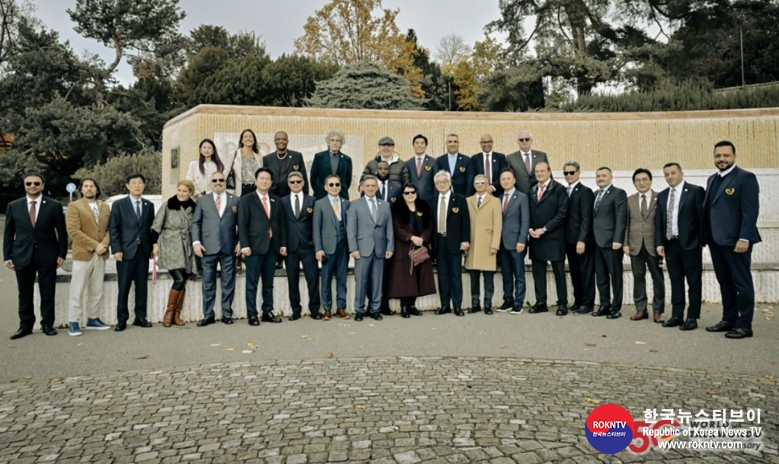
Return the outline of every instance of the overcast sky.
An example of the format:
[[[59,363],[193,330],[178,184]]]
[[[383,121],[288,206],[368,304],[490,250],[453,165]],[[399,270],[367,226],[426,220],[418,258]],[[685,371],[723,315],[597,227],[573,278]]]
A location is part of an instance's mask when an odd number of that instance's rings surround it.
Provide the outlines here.
[[[262,37],[270,54],[274,58],[293,51],[293,40],[303,34],[303,26],[307,18],[326,4],[329,0],[180,0],[179,5],[188,15],[181,23],[181,33],[185,34],[202,24],[222,25],[233,33],[241,31],[253,31]],[[401,9],[396,21],[403,34],[411,27],[416,31],[420,45],[434,53],[440,38],[452,33],[462,36],[469,45],[484,38],[483,28],[489,22],[499,17],[498,0],[382,0],[383,8]],[[107,63],[113,62],[114,52],[95,41],[81,37],[73,29],[73,23],[65,10],[75,8],[76,0],[31,0],[38,10],[34,13],[46,26],[59,32],[62,40],[69,40],[75,52],[81,56],[85,50],[92,54],[98,53]],[[124,61],[116,77],[124,83],[132,82],[133,78],[128,66]]]

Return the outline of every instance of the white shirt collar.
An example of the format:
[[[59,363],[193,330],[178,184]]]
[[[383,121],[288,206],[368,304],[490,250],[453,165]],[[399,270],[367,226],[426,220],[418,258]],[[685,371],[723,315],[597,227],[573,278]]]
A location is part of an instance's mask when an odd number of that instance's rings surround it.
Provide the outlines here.
[[[672,187],[672,190],[674,190],[677,192],[679,192],[683,190],[683,185],[684,187],[685,182],[683,179],[676,187]]]
[[[568,187],[569,188],[572,190],[576,188],[575,187],[581,182],[578,180],[573,183],[574,184],[569,184]]]
[[[374,195],[373,197],[369,197],[366,195],[365,194],[365,199],[370,202],[371,201],[373,201],[378,197]]]
[[[330,200],[331,204],[336,201],[339,201],[339,196],[333,196],[329,194],[328,195],[328,196]]]
[[[528,155],[532,155],[532,148],[531,151],[526,152],[522,152],[520,149],[520,151],[523,157],[527,156]]]
[[[483,155],[486,156],[492,156],[493,152],[492,151],[490,152],[483,152]]]
[[[504,192],[504,194],[508,194],[509,196],[513,196],[514,192],[515,192],[515,188],[511,188],[513,189]]]
[[[539,185],[543,185],[545,189],[547,189],[552,179],[551,180],[551,176],[548,180],[543,183],[539,183]]]
[[[734,169],[736,166],[736,164],[735,164],[726,170],[721,172],[719,172],[720,177],[724,177],[734,170]]]
[[[447,151],[447,156],[452,157],[457,157],[459,154],[459,152],[452,155],[453,154],[449,154]]]
[[[35,199],[33,199],[28,196],[27,197],[27,202],[28,206],[30,202],[36,202],[36,206],[41,203],[42,198],[42,194]]]

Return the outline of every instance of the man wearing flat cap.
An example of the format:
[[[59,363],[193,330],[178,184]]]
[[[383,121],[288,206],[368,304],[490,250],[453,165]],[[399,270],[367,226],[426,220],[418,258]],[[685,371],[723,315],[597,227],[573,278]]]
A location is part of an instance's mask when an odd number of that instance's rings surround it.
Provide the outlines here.
[[[365,168],[362,176],[371,175],[376,176],[378,172],[378,162],[383,161],[388,162],[390,169],[389,180],[397,183],[401,186],[405,185],[410,182],[410,175],[406,163],[401,160],[399,154],[394,151],[395,141],[386,135],[379,140],[379,151],[374,159],[368,162]]]

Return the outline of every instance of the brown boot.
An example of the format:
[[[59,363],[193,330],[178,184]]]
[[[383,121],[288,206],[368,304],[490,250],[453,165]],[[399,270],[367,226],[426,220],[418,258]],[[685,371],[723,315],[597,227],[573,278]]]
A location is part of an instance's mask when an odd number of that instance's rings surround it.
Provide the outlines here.
[[[169,299],[166,311],[164,315],[162,325],[169,328],[172,324],[175,316],[177,305],[182,291],[171,289],[169,295]]]
[[[179,297],[176,305],[174,314],[173,323],[178,326],[186,325],[181,318],[181,313],[183,305],[184,300],[186,295],[186,288],[180,292]]]
[[[645,310],[637,310],[637,312],[632,316],[631,316],[630,320],[635,321],[646,319],[648,318],[648,312]]]

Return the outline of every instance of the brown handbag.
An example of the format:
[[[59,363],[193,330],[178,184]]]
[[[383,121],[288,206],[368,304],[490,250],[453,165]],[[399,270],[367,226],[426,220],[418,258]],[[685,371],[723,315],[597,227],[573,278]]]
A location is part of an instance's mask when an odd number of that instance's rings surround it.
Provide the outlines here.
[[[412,244],[409,252],[410,262],[410,275],[413,275],[413,271],[414,267],[430,259],[428,248],[424,246],[417,247]]]

